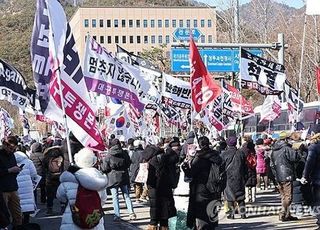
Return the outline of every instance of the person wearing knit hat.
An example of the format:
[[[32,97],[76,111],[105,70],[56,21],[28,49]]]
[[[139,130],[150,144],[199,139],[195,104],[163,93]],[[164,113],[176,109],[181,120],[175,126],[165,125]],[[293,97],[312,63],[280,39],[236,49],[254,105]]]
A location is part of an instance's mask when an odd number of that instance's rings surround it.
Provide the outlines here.
[[[241,212],[241,218],[246,218],[245,207],[245,187],[247,175],[247,170],[245,153],[242,151],[237,149],[236,144],[237,146],[237,140],[236,136],[230,136],[226,142],[228,146],[226,150],[221,153],[221,158],[222,156],[225,166],[226,164],[227,180],[227,184],[224,195],[226,202],[227,200],[228,207],[230,211],[227,217],[229,219],[234,219],[235,211],[235,203],[237,202],[240,208]]]
[[[90,190],[97,191],[100,197],[101,202],[101,206],[103,206],[105,202],[106,198],[106,190],[108,181],[107,177],[94,167],[97,161],[97,158],[92,150],[88,148],[84,148],[74,155],[76,165],[70,166],[69,169],[61,174],[60,179],[61,184],[59,186],[57,192],[57,198],[60,202],[68,204],[65,209],[62,218],[60,229],[79,229],[79,227],[73,222],[72,213],[69,207],[74,205],[76,201],[77,193],[79,184],[86,189]],[[94,229],[100,230],[104,229],[104,222],[102,214]]]

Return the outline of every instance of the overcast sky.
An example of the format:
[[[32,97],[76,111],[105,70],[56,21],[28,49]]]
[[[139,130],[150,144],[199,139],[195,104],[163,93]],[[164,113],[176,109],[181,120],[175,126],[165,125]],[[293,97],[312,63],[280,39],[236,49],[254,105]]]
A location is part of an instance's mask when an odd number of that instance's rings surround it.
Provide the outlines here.
[[[228,4],[229,6],[230,0],[199,0],[197,1],[205,3],[211,6],[215,6],[219,9],[223,9],[227,8]],[[292,7],[299,8],[303,7],[304,5],[304,1],[302,0],[273,0],[275,1],[286,4]],[[239,0],[240,4],[244,4],[250,2],[250,0]]]

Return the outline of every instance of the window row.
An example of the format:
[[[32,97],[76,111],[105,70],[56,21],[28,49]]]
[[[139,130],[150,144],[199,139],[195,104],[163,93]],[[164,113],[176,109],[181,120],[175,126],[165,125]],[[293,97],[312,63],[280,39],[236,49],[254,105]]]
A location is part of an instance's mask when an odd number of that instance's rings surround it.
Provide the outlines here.
[[[99,40],[97,40],[97,36],[93,36],[94,39],[101,44],[105,44],[105,43],[109,44],[114,43],[120,43],[124,44],[128,43],[133,44],[133,43],[142,44],[140,43],[149,44],[147,43],[154,44],[156,43],[161,44],[168,44],[172,42],[176,42],[178,41],[173,37],[172,36],[172,41],[169,35],[162,36],[162,35],[157,36],[153,35],[149,36],[145,35],[146,36],[99,36]],[[207,42],[206,40],[206,36],[202,35],[200,38],[200,42],[203,43],[213,43],[213,36],[208,34],[207,38]]]
[[[141,27],[146,28],[148,27],[155,28],[157,22],[157,27],[160,28],[164,27],[166,28],[170,27],[170,21],[169,19],[161,20],[162,19],[157,20],[153,19],[149,20],[146,19],[142,20],[135,20],[130,19],[128,20],[124,19],[120,20],[118,19],[110,20],[112,19],[105,20],[101,19],[98,21],[99,23],[99,27],[102,28],[106,26],[107,28],[114,27],[120,27],[120,26],[124,28],[128,26],[130,28],[139,28]],[[189,20],[191,19],[184,20],[180,19],[179,20],[175,19],[171,19],[171,27],[175,28],[177,27],[198,28],[198,19]],[[210,19],[206,20],[201,18],[200,23],[200,27],[212,27],[212,20]],[[91,25],[92,29],[97,27],[97,19],[92,19],[91,21]],[[89,27],[89,19],[84,19],[84,27]],[[103,24],[105,23],[106,25]]]

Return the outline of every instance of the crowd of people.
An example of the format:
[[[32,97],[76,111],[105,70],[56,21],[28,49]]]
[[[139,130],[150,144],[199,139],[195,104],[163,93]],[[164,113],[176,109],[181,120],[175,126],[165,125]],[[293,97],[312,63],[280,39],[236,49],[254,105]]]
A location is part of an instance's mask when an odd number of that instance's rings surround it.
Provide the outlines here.
[[[292,202],[309,205],[318,209],[320,204],[320,127],[316,126],[308,140],[302,140],[300,134],[281,132],[278,140],[265,136],[254,141],[249,137],[244,137],[242,142],[235,136],[230,136],[226,139],[220,138],[211,141],[205,136],[198,137],[192,130],[183,142],[177,137],[159,139],[156,144],[153,139],[131,138],[124,142],[111,135],[108,141],[108,149],[102,154],[85,147],[71,134],[70,138],[72,159],[68,159],[67,142],[60,137],[49,136],[40,142],[33,141],[29,147],[20,143],[18,136],[9,136],[3,139],[0,153],[0,229],[6,229],[10,225],[15,229],[23,229],[30,221],[30,214],[36,212],[39,202],[47,205],[46,215],[61,214],[62,218],[60,229],[82,229],[78,223],[81,218],[81,207],[94,210],[94,214],[90,218],[92,229],[104,229],[103,214],[100,209],[105,204],[108,194],[112,197],[114,213],[113,221],[117,222],[121,220],[119,201],[120,190],[124,198],[130,220],[134,221],[137,217],[132,202],[150,204],[150,220],[147,230],[163,229],[169,229],[170,221],[179,211],[186,214],[183,228],[196,229],[215,229],[218,225],[218,212],[223,200],[227,217],[231,222],[238,214],[244,219],[249,217],[246,212],[246,203],[256,202],[256,190],[274,190],[280,193],[282,209],[279,215],[279,221],[293,221],[298,219],[289,213]],[[80,201],[83,193],[92,196],[92,202]],[[54,210],[54,198],[60,202],[59,210]],[[314,214],[320,227],[320,210]],[[134,201],[130,197],[130,190],[134,190]]]

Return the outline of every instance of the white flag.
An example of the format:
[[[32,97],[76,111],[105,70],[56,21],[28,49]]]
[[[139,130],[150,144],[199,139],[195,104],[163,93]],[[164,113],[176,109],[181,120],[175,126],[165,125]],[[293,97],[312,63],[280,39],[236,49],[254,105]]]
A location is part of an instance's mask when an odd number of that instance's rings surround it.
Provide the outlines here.
[[[281,103],[277,95],[268,95],[265,100],[262,106],[260,122],[263,121],[272,121],[280,116],[281,112]]]
[[[320,15],[320,0],[306,0],[306,14],[309,15]]]

